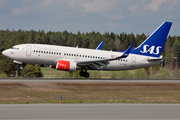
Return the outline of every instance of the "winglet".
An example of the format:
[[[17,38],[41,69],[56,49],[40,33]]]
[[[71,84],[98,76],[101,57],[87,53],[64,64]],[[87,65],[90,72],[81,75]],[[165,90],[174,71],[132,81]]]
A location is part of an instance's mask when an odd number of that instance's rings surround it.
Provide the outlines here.
[[[133,46],[133,43],[124,53],[123,55],[118,58],[126,58],[129,54]]]
[[[104,42],[103,40],[98,46],[96,49],[97,50],[101,50],[103,46]]]

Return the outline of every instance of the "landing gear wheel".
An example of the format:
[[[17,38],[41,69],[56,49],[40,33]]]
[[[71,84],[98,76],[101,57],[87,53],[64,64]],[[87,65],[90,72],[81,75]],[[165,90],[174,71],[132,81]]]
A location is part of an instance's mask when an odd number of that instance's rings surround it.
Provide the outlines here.
[[[79,74],[82,78],[83,77],[88,78],[90,75],[87,71],[86,69],[85,73],[82,69]]]
[[[82,71],[78,74],[82,77],[84,77],[85,73],[86,72]]]
[[[84,77],[87,78],[91,75],[87,72],[85,72]]]

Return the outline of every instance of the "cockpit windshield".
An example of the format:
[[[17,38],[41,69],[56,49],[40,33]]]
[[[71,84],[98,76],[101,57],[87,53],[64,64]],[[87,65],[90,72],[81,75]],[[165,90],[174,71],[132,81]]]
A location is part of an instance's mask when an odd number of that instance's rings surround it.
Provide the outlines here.
[[[10,49],[19,50],[19,48],[14,47],[10,47],[12,48]]]

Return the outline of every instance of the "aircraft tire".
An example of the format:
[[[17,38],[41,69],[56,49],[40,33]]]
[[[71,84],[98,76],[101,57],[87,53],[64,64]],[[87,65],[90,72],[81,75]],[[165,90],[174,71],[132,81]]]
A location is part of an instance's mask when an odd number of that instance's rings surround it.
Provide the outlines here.
[[[84,77],[85,73],[85,72],[82,71],[78,74],[82,77]]]
[[[87,78],[91,75],[87,72],[85,72],[84,77]]]

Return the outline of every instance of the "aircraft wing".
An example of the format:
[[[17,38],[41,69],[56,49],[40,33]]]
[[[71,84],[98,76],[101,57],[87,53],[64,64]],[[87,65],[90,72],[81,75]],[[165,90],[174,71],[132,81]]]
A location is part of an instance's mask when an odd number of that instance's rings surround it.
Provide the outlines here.
[[[110,60],[111,61],[124,58],[128,57],[129,54],[133,46],[132,44],[123,54],[123,55],[120,56],[115,58],[102,59],[94,60],[88,60],[80,61],[76,61],[78,66],[89,66],[91,68],[99,70],[102,69],[102,65],[103,67],[107,67],[107,63],[108,65]]]

